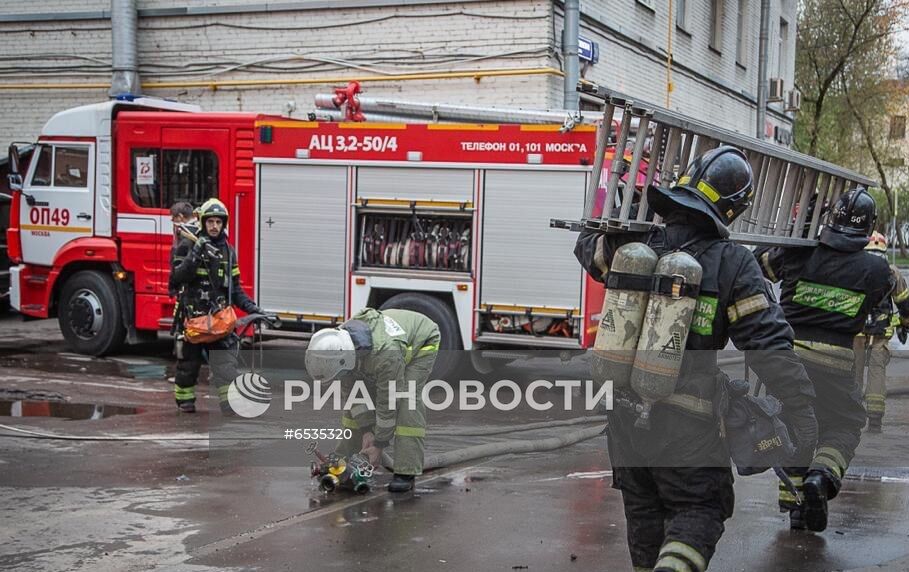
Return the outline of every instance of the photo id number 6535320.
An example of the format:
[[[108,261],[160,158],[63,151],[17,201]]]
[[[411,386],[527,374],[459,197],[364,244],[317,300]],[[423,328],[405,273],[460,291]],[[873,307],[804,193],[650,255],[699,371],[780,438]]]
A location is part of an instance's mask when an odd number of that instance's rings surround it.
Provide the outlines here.
[[[347,428],[341,429],[321,429],[287,428],[284,432],[284,438],[287,440],[293,439],[298,440],[331,440],[352,439],[352,430]]]

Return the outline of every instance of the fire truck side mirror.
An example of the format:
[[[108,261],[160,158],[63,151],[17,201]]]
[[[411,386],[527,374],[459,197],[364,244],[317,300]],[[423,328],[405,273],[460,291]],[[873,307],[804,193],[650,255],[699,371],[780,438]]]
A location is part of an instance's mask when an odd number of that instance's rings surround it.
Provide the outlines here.
[[[19,170],[20,164],[19,150],[16,144],[10,144],[8,155],[9,161],[9,172],[8,176],[9,182],[9,188],[13,191],[22,191],[22,177]]]

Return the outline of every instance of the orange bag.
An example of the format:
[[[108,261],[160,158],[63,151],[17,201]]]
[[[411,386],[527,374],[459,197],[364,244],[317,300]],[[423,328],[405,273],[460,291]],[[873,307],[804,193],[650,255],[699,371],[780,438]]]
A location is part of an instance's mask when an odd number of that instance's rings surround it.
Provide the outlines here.
[[[234,329],[238,319],[232,305],[214,313],[193,318],[187,318],[184,322],[184,335],[187,342],[195,344],[202,344],[217,341],[229,335]]]

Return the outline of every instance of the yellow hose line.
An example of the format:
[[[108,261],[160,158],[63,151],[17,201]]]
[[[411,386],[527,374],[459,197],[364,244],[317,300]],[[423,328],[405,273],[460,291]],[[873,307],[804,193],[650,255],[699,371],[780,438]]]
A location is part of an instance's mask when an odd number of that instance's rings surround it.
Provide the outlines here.
[[[478,81],[483,78],[496,77],[547,75],[564,76],[560,70],[549,67],[541,68],[511,68],[442,72],[428,72],[392,75],[353,77],[331,77],[288,79],[268,79],[204,81],[144,82],[140,85],[145,89],[157,89],[201,87],[215,90],[225,87],[245,87],[291,85],[335,84],[352,81],[370,82],[416,81],[425,80],[471,78]],[[0,90],[38,90],[109,89],[110,83],[44,83],[0,83]]]

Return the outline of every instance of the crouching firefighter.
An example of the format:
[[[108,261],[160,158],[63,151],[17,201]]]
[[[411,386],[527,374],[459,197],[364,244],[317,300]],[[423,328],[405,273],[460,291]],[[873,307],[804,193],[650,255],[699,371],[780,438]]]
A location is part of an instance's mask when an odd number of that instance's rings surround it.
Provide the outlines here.
[[[365,308],[339,327],[320,330],[310,340],[305,359],[307,370],[312,377],[325,383],[338,379],[342,381],[345,403],[354,383],[365,383],[375,409],[362,404],[354,405],[341,416],[342,427],[352,430],[352,438],[341,443],[336,453],[347,456],[358,452],[367,455],[373,465],[378,466],[384,449],[394,440],[394,476],[388,488],[389,492],[405,492],[413,489],[415,476],[422,474],[424,458],[425,408],[422,398],[423,388],[433,368],[439,351],[440,335],[438,326],[426,316],[412,311],[396,309],[378,310]],[[413,394],[414,400],[399,396],[392,405],[390,390],[393,381],[395,394]]]
[[[909,323],[909,286],[899,270],[894,266],[890,265],[894,288],[867,318],[863,332],[856,339],[856,380],[859,387],[864,381],[864,367],[867,363],[868,377],[864,392],[864,399],[868,420],[867,430],[871,433],[880,433],[883,429],[882,423],[885,412],[886,380],[886,370],[891,358],[889,343],[895,332],[902,343],[906,343]],[[886,260],[887,240],[880,232],[874,232],[865,249]]]
[[[239,338],[233,331],[236,318],[233,306],[249,314],[262,312],[242,289],[235,251],[228,243],[224,232],[229,219],[226,207],[218,199],[210,199],[199,208],[199,215],[201,228],[199,236],[194,240],[187,235],[177,244],[171,264],[171,282],[178,291],[177,340],[177,364],[174,389],[177,406],[182,412],[195,413],[195,387],[202,363],[206,356],[212,373],[213,385],[217,387],[222,412],[230,413],[227,394],[230,384],[237,376]]]
[[[806,372],[793,351],[792,333],[749,250],[728,240],[728,225],[750,205],[753,193],[752,171],[743,153],[726,145],[698,156],[671,190],[651,186],[646,193],[650,206],[666,223],[645,233],[606,234],[587,229],[579,236],[574,253],[591,277],[607,285],[607,299],[613,291],[646,292],[650,301],[642,302],[644,310],[624,305],[628,297],[610,314],[607,300],[596,344],[600,347],[603,329],[624,335],[635,329],[619,319],[640,313],[642,321],[635,334],[639,337],[634,357],[615,360],[634,364],[613,380],[615,406],[608,414],[608,448],[614,476],[613,486],[622,492],[632,564],[635,570],[703,572],[708,565],[734,506],[733,476],[718,417],[720,399],[728,379],[717,368],[716,353],[731,339],[783,405],[783,417],[798,447],[796,455],[805,458],[813,454],[817,428],[812,407],[813,391]],[[641,257],[636,264],[627,260],[628,253]]]
[[[766,277],[773,282],[781,282],[781,305],[795,333],[795,348],[805,365],[817,395],[815,406],[819,425],[818,451],[810,463],[795,469],[797,475],[803,475],[804,505],[799,511],[781,489],[780,510],[790,510],[793,526],[821,532],[827,525],[827,501],[838,495],[842,480],[859,443],[866,416],[856,378],[856,366],[853,348],[854,338],[862,331],[870,312],[888,298],[893,286],[891,270],[885,260],[865,250],[876,219],[876,205],[870,194],[862,187],[843,193],[833,207],[816,247],[761,248],[754,252]]]

